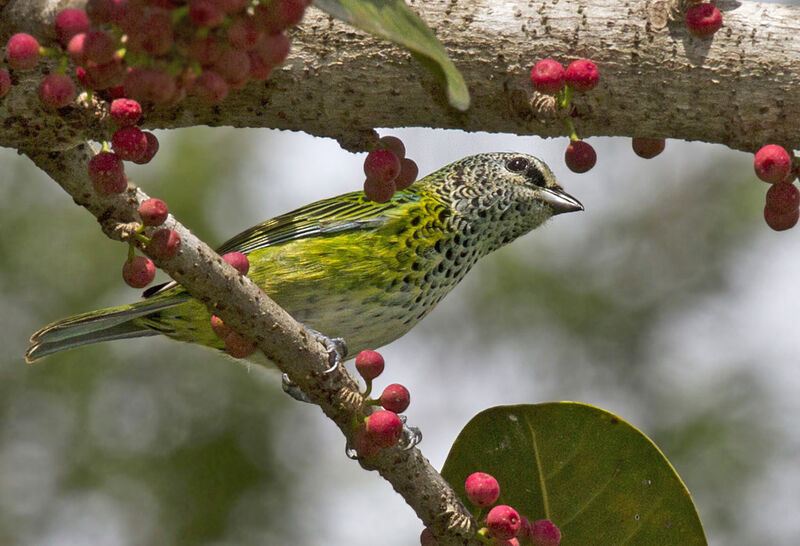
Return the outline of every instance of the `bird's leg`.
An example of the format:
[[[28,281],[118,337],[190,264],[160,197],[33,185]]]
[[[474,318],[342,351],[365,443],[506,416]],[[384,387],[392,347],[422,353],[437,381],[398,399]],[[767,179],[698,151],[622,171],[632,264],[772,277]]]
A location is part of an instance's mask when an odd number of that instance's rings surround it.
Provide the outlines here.
[[[397,446],[404,450],[410,450],[420,443],[422,439],[422,434],[420,428],[413,426],[406,425],[407,420],[405,415],[401,415],[399,416],[403,424],[402,435],[398,441]]]
[[[323,373],[323,375],[328,375],[336,371],[343,361],[347,354],[347,348],[344,338],[330,338],[319,332],[303,324],[305,328],[316,340],[324,345],[327,351],[329,360],[329,366]],[[294,399],[301,402],[312,403],[306,394],[284,373],[282,376],[282,389]]]

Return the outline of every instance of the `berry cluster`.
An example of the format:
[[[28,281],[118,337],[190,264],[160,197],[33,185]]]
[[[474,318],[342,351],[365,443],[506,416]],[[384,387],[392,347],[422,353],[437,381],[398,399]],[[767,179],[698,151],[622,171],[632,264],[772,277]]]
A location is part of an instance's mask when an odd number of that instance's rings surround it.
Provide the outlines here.
[[[180,235],[174,230],[167,228],[159,229],[149,238],[141,234],[145,226],[161,226],[168,217],[168,209],[166,203],[158,199],[150,198],[141,203],[138,210],[141,220],[141,225],[134,234],[134,238],[145,245],[152,255],[158,259],[164,260],[172,258],[179,252],[181,243]],[[130,286],[134,288],[143,288],[153,281],[155,274],[155,266],[149,258],[135,255],[135,248],[132,241],[129,246],[128,257],[123,266],[123,280]],[[102,152],[93,158],[107,158],[114,155],[107,152]]]
[[[794,180],[798,177],[798,167],[789,152],[781,146],[772,144],[763,147],[755,154],[754,163],[754,169],[757,177],[771,185],[766,194],[766,201],[764,211],[764,217],[768,226],[777,232],[789,229],[796,225],[800,216],[800,192],[794,184]]]
[[[267,80],[275,68],[285,60],[290,48],[290,41],[284,31],[300,21],[309,2],[305,0],[128,0],[88,0],[86,11],[71,8],[61,11],[55,18],[54,29],[61,47],[43,48],[33,36],[23,33],[13,35],[6,45],[6,62],[12,70],[27,70],[36,66],[42,56],[60,57],[59,69],[42,79],[39,89],[40,98],[50,106],[60,109],[74,101],[76,90],[73,81],[67,74],[67,58],[76,65],[75,78],[88,91],[101,93],[104,98],[128,98],[157,105],[175,105],[189,93],[208,103],[218,103],[226,97],[229,91],[242,88],[251,80]],[[0,71],[0,97],[7,93],[11,82],[8,72]]]
[[[393,136],[386,136],[377,140],[374,147],[368,154],[364,163],[364,171],[366,178],[364,185],[364,192],[368,199],[380,203],[388,202],[395,192],[406,189],[416,181],[418,174],[418,167],[414,161],[405,157],[405,147],[401,139]]]
[[[586,92],[592,90],[597,84],[599,80],[599,71],[595,63],[585,59],[575,60],[565,70],[559,62],[552,59],[544,59],[535,64],[530,73],[530,78],[535,90],[541,93],[559,96],[558,107],[565,110],[570,106],[572,94],[576,92]],[[565,152],[565,162],[570,170],[579,173],[584,173],[591,169],[596,163],[596,153],[592,146],[579,138],[570,119],[565,119],[570,135],[570,143]]]
[[[685,17],[686,26],[693,35],[702,38],[710,37],[720,29],[722,25],[722,15],[718,8],[709,3],[694,3],[687,11]]]
[[[378,399],[369,398],[372,388],[372,381],[383,372],[385,365],[382,355],[376,351],[366,350],[361,352],[356,356],[355,365],[358,372],[366,382],[365,405],[372,406],[378,405],[385,408],[372,413],[359,423],[355,432],[353,445],[359,457],[367,457],[377,454],[381,449],[395,445],[401,437],[403,432],[403,422],[398,414],[403,412],[410,406],[410,393],[402,384],[392,384],[386,387]]]
[[[486,525],[477,532],[494,546],[558,546],[561,541],[561,533],[558,527],[549,520],[539,520],[532,523],[525,517],[520,515],[517,510],[507,505],[496,505],[491,508],[484,520]],[[479,509],[475,519],[481,520],[480,516],[482,509],[494,505],[500,497],[500,487],[498,481],[492,475],[481,472],[475,472],[467,477],[465,481],[465,491],[469,502]],[[421,533],[420,541],[423,546],[434,546],[437,542],[428,528]]]
[[[251,355],[256,349],[256,345],[230,328],[217,316],[212,316],[210,321],[212,330],[218,337],[224,341],[225,349],[226,353],[235,358],[245,358]],[[247,256],[239,252],[232,252],[222,255],[222,259],[233,267],[242,275],[247,275],[250,265]]]

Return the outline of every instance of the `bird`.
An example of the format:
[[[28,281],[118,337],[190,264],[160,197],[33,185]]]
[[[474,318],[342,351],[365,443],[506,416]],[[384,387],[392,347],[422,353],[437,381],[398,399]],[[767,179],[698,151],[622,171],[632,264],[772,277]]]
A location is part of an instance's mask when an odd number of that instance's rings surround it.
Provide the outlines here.
[[[217,253],[241,252],[251,262],[247,276],[298,321],[329,338],[342,338],[352,356],[366,349],[376,349],[399,338],[421,321],[463,278],[479,259],[545,223],[553,215],[584,210],[583,204],[562,189],[550,168],[537,157],[513,152],[495,152],[467,156],[424,177],[383,204],[369,200],[361,190],[312,203],[247,229],[218,247]],[[28,363],[60,351],[94,343],[162,334],[178,341],[197,343],[222,351],[225,343],[211,329],[211,312],[175,281],[147,289],[141,302],[83,313],[51,323],[35,333],[25,356]]]

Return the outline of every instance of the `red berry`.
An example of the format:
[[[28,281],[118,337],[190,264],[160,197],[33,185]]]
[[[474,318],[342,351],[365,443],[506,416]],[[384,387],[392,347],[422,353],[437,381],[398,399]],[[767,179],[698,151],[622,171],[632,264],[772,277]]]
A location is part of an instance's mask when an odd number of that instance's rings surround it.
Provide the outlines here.
[[[246,52],[234,49],[229,49],[222,52],[220,56],[214,64],[214,70],[230,85],[234,85],[247,80],[249,76],[250,67],[249,62],[249,58]]]
[[[367,433],[366,426],[362,425],[355,433],[353,439],[353,447],[356,451],[359,457],[368,457],[377,454],[383,447],[377,443],[370,433]]]
[[[800,216],[800,208],[787,213],[779,213],[768,207],[764,207],[764,217],[767,224],[770,228],[776,231],[783,231],[791,228],[796,225]]]
[[[225,12],[218,7],[212,0],[191,0],[189,7],[189,15],[191,19],[197,26],[211,28],[219,26],[225,20]]]
[[[222,51],[219,43],[215,38],[209,37],[195,37],[189,45],[188,50],[188,54],[189,58],[195,60],[202,66],[209,66],[215,63],[219,57]]]
[[[722,16],[720,11],[714,6],[708,3],[702,3],[691,6],[686,12],[685,21],[688,28],[693,35],[703,38],[711,36],[721,28],[722,24]]]
[[[429,528],[426,528],[421,532],[420,539],[421,546],[438,546],[438,542],[432,532]]]
[[[534,66],[531,71],[530,78],[534,88],[541,93],[550,94],[556,94],[560,92],[564,86],[565,80],[565,71],[562,65],[558,62],[552,59],[543,59]]]
[[[239,334],[232,331],[224,338],[225,347],[225,351],[231,356],[235,358],[246,358],[255,352],[256,348],[256,345]]]
[[[125,67],[121,58],[115,52],[115,58],[110,62],[103,64],[98,64],[92,61],[85,61],[86,76],[86,80],[90,88],[99,90],[118,85],[123,82],[125,71]]]
[[[239,271],[239,273],[243,275],[247,275],[250,266],[249,261],[246,255],[242,253],[238,252],[230,252],[222,255],[222,259]]]
[[[375,149],[368,154],[364,162],[364,171],[368,179],[371,179],[386,182],[394,181],[400,173],[401,165],[399,158],[391,151],[384,149]]]
[[[11,86],[11,82],[10,75],[4,70],[0,69],[0,99],[4,97],[9,91]]]
[[[257,6],[255,10],[255,16],[259,25],[269,34],[277,33],[297,24],[301,20],[307,5],[307,0],[274,0],[274,1]]]
[[[355,366],[358,372],[364,379],[371,380],[376,378],[383,372],[385,365],[384,359],[380,353],[370,350],[364,350],[357,355],[355,361]]]
[[[201,100],[209,104],[216,104],[224,100],[228,93],[229,89],[228,85],[220,75],[213,71],[205,70],[202,74],[193,81],[190,91]]]
[[[146,53],[156,56],[163,55],[169,52],[173,44],[174,39],[173,34],[172,19],[168,12],[155,12],[150,14],[141,22],[136,31],[128,34],[127,48],[134,53]]]
[[[181,242],[180,236],[175,230],[164,228],[156,231],[151,238],[147,248],[154,257],[161,260],[170,259],[179,253]]]
[[[258,26],[254,18],[248,15],[243,15],[236,18],[227,29],[227,36],[230,46],[236,49],[247,50],[253,47],[263,36],[263,32]]]
[[[521,520],[517,511],[511,507],[506,505],[499,505],[492,508],[489,512],[486,519],[487,526],[489,530],[489,534],[493,537],[507,540],[515,537],[518,533],[521,526]]]
[[[377,145],[378,148],[386,149],[394,153],[401,161],[405,156],[406,152],[404,144],[400,138],[393,136],[384,136],[379,139]]]
[[[394,181],[382,181],[380,180],[367,178],[364,183],[363,190],[367,199],[379,203],[384,203],[390,201],[396,190]]]
[[[391,384],[385,388],[380,397],[381,406],[385,409],[399,414],[403,412],[410,406],[410,393],[402,384]]]
[[[144,225],[147,226],[157,226],[163,224],[168,215],[168,208],[165,202],[159,199],[153,198],[149,198],[140,203],[138,211]]]
[[[67,50],[74,64],[82,66],[86,63],[85,46],[86,33],[77,33],[68,41]]]
[[[135,100],[124,98],[113,100],[110,107],[110,114],[111,118],[117,126],[122,127],[135,125],[141,117],[142,113],[141,105]]]
[[[224,340],[232,331],[218,316],[212,315],[211,320],[211,327],[214,333],[219,337]]]
[[[597,85],[599,78],[599,72],[595,63],[585,59],[581,59],[571,63],[566,70],[565,75],[566,84],[575,91],[583,92],[591,90]]]
[[[175,98],[177,84],[175,77],[165,72],[151,68],[134,68],[127,73],[124,80],[124,85],[127,96],[140,102],[140,103],[149,101],[157,104],[166,105]]]
[[[370,415],[366,421],[366,430],[374,442],[381,447],[389,447],[397,443],[402,434],[402,422],[396,413],[386,410],[378,410]]]
[[[7,42],[6,53],[6,59],[10,67],[17,70],[25,70],[33,68],[37,64],[40,57],[40,47],[38,41],[31,35],[24,33],[18,33],[11,36]]]
[[[266,64],[274,67],[283,63],[287,56],[290,50],[291,42],[288,36],[283,33],[266,35],[255,44],[254,49]]]
[[[800,191],[791,183],[779,183],[770,186],[766,195],[766,207],[779,214],[784,214],[792,212],[800,207]]]
[[[143,155],[138,158],[133,160],[134,163],[139,164],[144,164],[149,163],[159,150],[159,142],[157,138],[153,133],[145,131],[144,134],[147,140],[147,149]]]
[[[121,159],[116,154],[109,152],[100,152],[89,161],[88,172],[90,178],[96,191],[101,195],[109,195],[123,192],[127,187],[127,180],[124,173],[124,167]]]
[[[562,537],[560,530],[554,523],[549,520],[543,519],[534,522],[531,526],[531,539],[534,546],[559,546]]]
[[[271,75],[275,67],[264,62],[263,58],[254,49],[247,52],[250,63],[250,71],[249,78],[255,80],[267,80]]]
[[[419,171],[418,167],[414,161],[404,157],[401,161],[401,169],[400,173],[394,182],[396,192],[397,191],[401,191],[411,186],[416,181]]]
[[[490,506],[496,502],[500,494],[500,487],[498,482],[492,475],[481,472],[476,472],[468,476],[465,482],[465,490],[468,498],[471,503],[477,506],[485,507]]]
[[[584,173],[591,169],[596,164],[596,153],[591,145],[581,140],[576,141],[571,141],[565,152],[565,161],[569,169],[577,173]]]
[[[632,140],[632,147],[634,152],[639,156],[646,159],[652,158],[660,154],[665,148],[665,139],[659,138],[654,138],[634,137]]]
[[[62,46],[66,46],[74,35],[87,32],[90,27],[89,17],[83,10],[70,8],[59,12],[54,21],[55,32],[58,39]]]
[[[46,104],[54,108],[61,108],[67,106],[74,100],[76,93],[75,85],[66,74],[53,73],[44,77],[40,83],[38,90],[41,100]]]
[[[112,61],[115,51],[114,43],[112,39],[106,32],[99,30],[91,30],[85,34],[84,45],[84,53],[87,60],[92,61],[98,64],[104,64]]]
[[[155,267],[153,263],[149,258],[142,256],[137,256],[131,261],[126,261],[123,266],[122,271],[122,275],[125,282],[130,286],[134,288],[143,288],[153,281],[155,274]]]
[[[764,146],[755,154],[754,165],[756,176],[763,181],[771,183],[778,183],[783,181],[786,177],[790,175],[792,168],[792,162],[789,154],[783,147],[772,144]]]
[[[148,148],[147,136],[138,128],[134,126],[128,127],[123,127],[115,131],[112,137],[112,146],[115,153],[123,160],[135,160],[144,156]]]

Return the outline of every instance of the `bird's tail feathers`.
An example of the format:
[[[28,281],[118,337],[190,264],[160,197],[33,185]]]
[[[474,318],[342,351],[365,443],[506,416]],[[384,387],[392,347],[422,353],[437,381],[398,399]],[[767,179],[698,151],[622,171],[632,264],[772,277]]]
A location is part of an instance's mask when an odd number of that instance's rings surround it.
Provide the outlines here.
[[[32,335],[30,340],[32,344],[25,353],[26,362],[33,362],[41,358],[60,351],[84,345],[113,340],[155,335],[159,333],[133,321],[136,319],[172,307],[183,302],[186,298],[171,298],[158,301],[144,301],[129,305],[98,310],[77,315],[57,321],[46,326]]]

